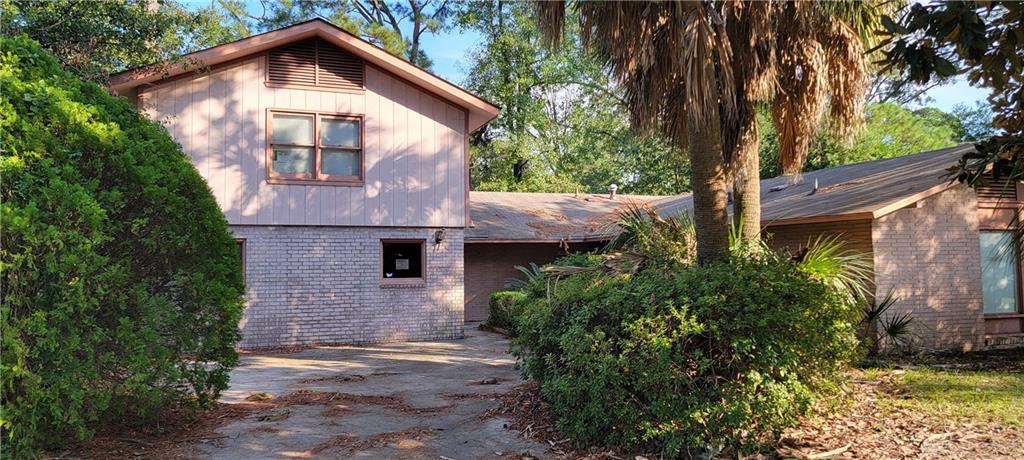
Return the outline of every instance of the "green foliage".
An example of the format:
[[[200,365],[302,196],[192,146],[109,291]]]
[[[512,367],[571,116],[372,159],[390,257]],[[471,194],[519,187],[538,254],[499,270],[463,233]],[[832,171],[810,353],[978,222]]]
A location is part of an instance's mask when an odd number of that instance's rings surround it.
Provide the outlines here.
[[[516,321],[524,316],[524,309],[527,299],[527,294],[523,291],[499,291],[491,294],[489,306],[490,312],[486,324],[491,327],[501,328],[508,332],[514,336],[517,330]]]
[[[544,275],[539,266],[535,263],[531,262],[528,267],[520,266],[515,266],[514,268],[525,276],[525,279],[518,278],[514,277],[506,278],[505,283],[506,288],[520,290],[518,289],[523,289],[531,282],[544,276]]]
[[[233,40],[249,34],[247,29],[220,25],[228,19],[210,7],[191,12],[173,1],[152,2],[148,0],[0,0],[0,18],[4,35],[13,36],[25,33],[57,57],[65,67],[88,80],[101,81],[111,73],[168,59],[173,60],[183,53]]]
[[[834,391],[844,369],[857,355],[856,323],[858,311],[854,293],[862,287],[852,285],[859,268],[840,248],[825,241],[812,258],[799,261],[763,249],[734,245],[730,258],[701,265],[694,263],[690,232],[665,230],[681,226],[635,210],[620,218],[620,226],[633,235],[616,243],[606,255],[594,256],[581,268],[554,265],[543,268],[549,278],[526,285],[525,297],[514,300],[519,316],[512,350],[520,359],[525,375],[540,382],[542,395],[553,405],[559,429],[581,445],[610,444],[663,450],[670,457],[714,452],[723,447],[735,451],[748,451],[775,440],[784,428],[791,426],[823,396]],[[632,270],[621,270],[619,261],[634,265]]]
[[[0,421],[6,451],[16,457],[34,456],[40,448],[54,448],[69,440],[87,438],[96,426],[108,421],[148,421],[172,404],[208,404],[227,386],[228,371],[235,363],[243,288],[238,252],[217,203],[189,160],[161,126],[143,117],[127,100],[111,96],[95,84],[83,82],[62,69],[58,62],[29,38],[0,38],[0,143],[4,147],[0,163],[3,232],[0,238],[2,277],[2,355],[0,377],[3,405]]]
[[[839,292],[848,292],[852,296],[858,298],[867,298],[870,294],[867,288],[868,284],[872,278],[872,260],[863,253],[845,250],[840,235],[817,237],[814,242],[809,243],[805,252],[798,258],[797,262],[802,271]]]
[[[620,88],[610,79],[606,67],[580,44],[577,30],[571,28],[561,50],[552,51],[543,46],[532,6],[528,3],[487,1],[467,4],[458,21],[463,27],[476,30],[483,36],[483,43],[471,52],[467,88],[502,107],[502,114],[472,138],[471,175],[475,190],[603,193],[614,182],[622,193],[671,194],[689,190],[689,172],[681,154],[662,139],[637,137],[632,131]]]
[[[366,0],[291,0],[283,1],[261,0],[257,3],[239,0],[218,0],[205,10],[208,16],[224,16],[226,27],[264,32],[281,28],[315,18],[323,18],[351,33],[379,46],[394,55],[402,57],[423,68],[430,69],[433,63],[420,46],[424,35],[435,34],[450,27],[452,18],[461,7],[460,3],[443,0],[394,0],[388,1]]]
[[[976,142],[983,141],[1000,134],[1000,130],[993,125],[992,120],[994,115],[991,108],[985,103],[978,101],[973,107],[966,104],[958,104],[953,107],[950,115],[954,117],[957,121],[955,127],[956,137],[959,142]]]
[[[1016,1],[915,2],[897,18],[886,18],[884,34],[886,38],[878,47],[884,49],[886,69],[898,69],[913,83],[926,83],[937,77],[941,78],[956,74],[965,74],[972,85],[990,89],[989,103],[994,114],[991,124],[1003,132],[975,144],[976,152],[964,154],[957,179],[974,186],[992,164],[998,173],[1003,173],[1015,180],[1024,180],[1024,58],[1024,34],[1024,5]]]
[[[581,445],[615,444],[663,449],[671,456],[723,446],[746,450],[776,439],[782,429],[795,423],[823,393],[831,391],[845,364],[854,357],[856,342],[848,296],[812,279],[794,263],[770,254],[764,257],[736,256],[728,260],[667,271],[652,265],[631,276],[587,273],[561,278],[547,297],[531,297],[513,347],[523,364],[525,374],[541,383],[542,395],[551,403],[558,417],[558,428]]]
[[[689,214],[685,214],[663,218],[651,210],[630,204],[620,214],[616,223],[621,231],[607,244],[606,251],[625,250],[637,252],[653,258],[655,263],[671,266],[693,262],[696,244],[696,234],[693,221]]]
[[[880,300],[869,303],[865,300],[866,305],[862,310],[862,315],[860,323],[862,339],[872,354],[884,351],[892,351],[909,352],[917,336],[914,330],[915,321],[913,316],[910,312],[898,313],[890,313],[891,308],[900,301],[891,290]]]

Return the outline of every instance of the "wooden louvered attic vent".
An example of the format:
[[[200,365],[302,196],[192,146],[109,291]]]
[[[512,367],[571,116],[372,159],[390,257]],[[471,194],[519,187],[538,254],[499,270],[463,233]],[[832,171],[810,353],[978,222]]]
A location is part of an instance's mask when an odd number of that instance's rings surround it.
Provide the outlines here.
[[[984,182],[978,185],[975,190],[979,200],[988,201],[1016,201],[1018,200],[1016,183],[1004,177],[996,181],[990,173],[986,175]]]
[[[267,81],[272,84],[307,86],[347,90],[362,90],[364,86],[364,65],[361,59],[321,39],[311,39],[271,50],[268,55],[268,70]]]

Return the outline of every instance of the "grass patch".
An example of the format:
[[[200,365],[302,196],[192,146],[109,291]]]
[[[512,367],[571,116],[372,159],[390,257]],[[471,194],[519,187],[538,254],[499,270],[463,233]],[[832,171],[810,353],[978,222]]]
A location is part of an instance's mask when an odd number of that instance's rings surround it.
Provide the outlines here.
[[[892,404],[917,411],[929,416],[945,418],[952,417],[963,418],[982,423],[995,423],[1024,429],[1024,414],[1021,410],[1024,405],[1024,373],[997,371],[970,371],[926,369],[909,369],[893,382],[899,391],[891,400]]]

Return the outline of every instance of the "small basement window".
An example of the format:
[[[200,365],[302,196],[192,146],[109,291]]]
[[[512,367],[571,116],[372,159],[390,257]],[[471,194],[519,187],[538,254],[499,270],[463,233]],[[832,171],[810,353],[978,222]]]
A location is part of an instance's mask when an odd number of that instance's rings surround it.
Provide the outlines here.
[[[241,267],[243,280],[243,286],[245,286],[246,278],[246,265],[245,246],[246,240],[243,238],[236,238],[235,242]]]
[[[382,280],[386,283],[390,282],[397,283],[422,281],[424,270],[424,240],[382,240]]]

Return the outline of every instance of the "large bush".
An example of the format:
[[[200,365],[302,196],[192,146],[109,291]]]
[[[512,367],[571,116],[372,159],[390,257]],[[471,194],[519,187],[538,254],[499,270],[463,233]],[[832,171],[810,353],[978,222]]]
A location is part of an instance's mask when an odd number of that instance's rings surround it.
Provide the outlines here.
[[[104,421],[147,420],[171,405],[208,403],[227,385],[227,372],[235,363],[243,289],[238,253],[224,218],[205,183],[163,127],[139,115],[127,100],[111,96],[95,84],[82,82],[63,70],[55,59],[28,38],[1,38],[0,43],[0,128],[2,189],[2,311],[2,442],[17,456],[28,456],[69,439],[86,437]]]
[[[540,382],[542,396],[550,402],[558,418],[558,428],[581,445],[608,444],[665,450],[669,456],[720,449],[749,450],[771,441],[810,409],[819,397],[835,389],[837,380],[856,352],[855,305],[849,291],[818,279],[808,266],[763,250],[736,250],[729,260],[700,266],[663,252],[638,254],[626,251],[607,255],[605,263],[587,271],[575,268],[549,270],[550,278],[534,280],[528,288],[525,313],[517,322],[519,335],[514,341],[514,351],[522,361],[525,374]],[[677,233],[678,222],[670,222],[654,233]]]

